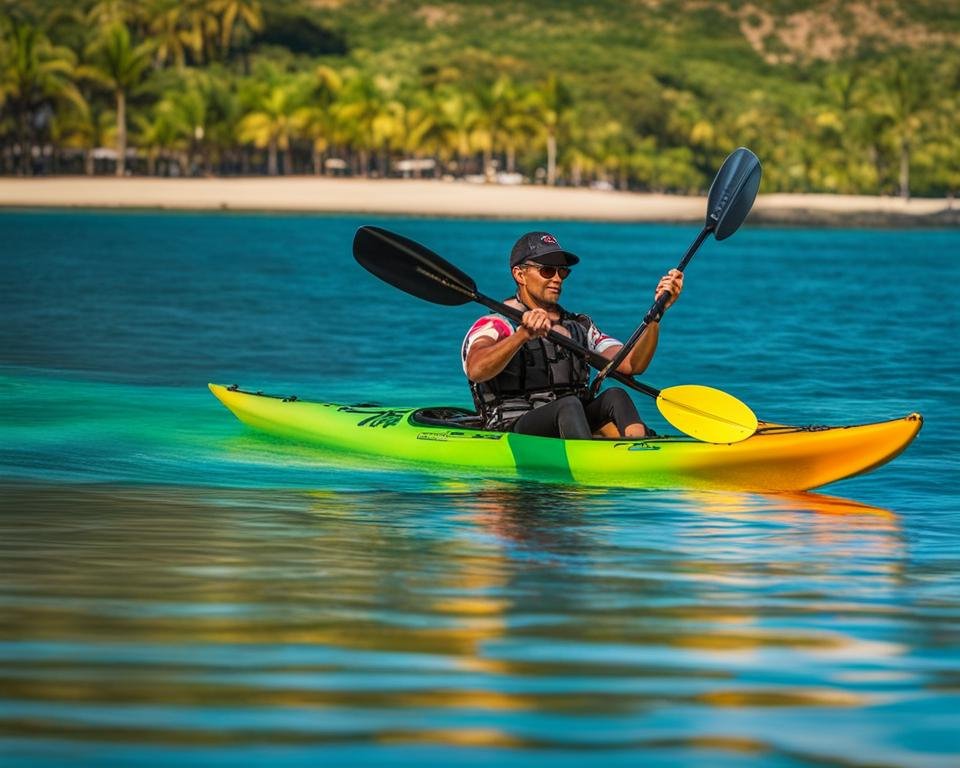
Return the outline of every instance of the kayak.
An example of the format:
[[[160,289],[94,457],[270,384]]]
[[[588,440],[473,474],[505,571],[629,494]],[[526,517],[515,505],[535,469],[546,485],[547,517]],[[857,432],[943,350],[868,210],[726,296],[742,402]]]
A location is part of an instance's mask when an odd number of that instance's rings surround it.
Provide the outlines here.
[[[425,467],[447,466],[480,470],[483,474],[609,487],[717,489],[768,492],[808,490],[877,468],[900,454],[918,434],[924,420],[917,412],[889,421],[853,426],[791,426],[762,422],[754,435],[742,441],[728,444],[705,443],[686,436],[661,436],[639,439],[568,440],[490,431],[479,428],[477,414],[459,408],[445,407],[417,408],[313,402],[209,383],[210,391],[244,424],[277,437],[330,449],[338,453],[399,461]]]

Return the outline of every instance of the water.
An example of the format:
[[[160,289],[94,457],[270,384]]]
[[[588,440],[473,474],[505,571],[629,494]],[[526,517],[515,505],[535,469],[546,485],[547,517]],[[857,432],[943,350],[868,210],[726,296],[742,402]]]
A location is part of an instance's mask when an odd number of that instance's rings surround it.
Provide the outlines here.
[[[469,400],[459,367],[458,343],[480,308],[426,305],[372,279],[350,257],[351,236],[360,223],[379,223],[427,244],[465,269],[487,294],[507,295],[506,253],[516,236],[543,223],[341,217],[24,211],[0,213],[0,307],[0,761],[4,765],[407,765],[440,764],[566,765],[953,766],[960,752],[960,534],[955,492],[958,475],[957,231],[815,231],[746,227],[725,243],[708,242],[689,267],[686,293],[666,318],[659,354],[643,379],[653,384],[704,383],[733,392],[769,421],[857,423],[922,411],[927,421],[917,441],[891,465],[812,494],[772,495],[607,490],[504,482],[488,477],[336,462],[318,465],[312,452],[245,430],[204,389],[209,380],[327,400],[463,404]],[[583,261],[566,288],[565,304],[588,311],[606,331],[626,336],[649,304],[657,276],[680,259],[696,227],[567,223],[549,226]],[[649,402],[637,400],[645,418],[666,432]]]

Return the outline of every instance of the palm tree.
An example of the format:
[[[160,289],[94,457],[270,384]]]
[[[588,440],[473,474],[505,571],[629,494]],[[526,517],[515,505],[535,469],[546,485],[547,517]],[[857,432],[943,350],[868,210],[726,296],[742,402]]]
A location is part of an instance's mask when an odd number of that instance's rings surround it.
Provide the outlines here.
[[[473,90],[473,98],[477,108],[476,123],[474,130],[475,145],[483,152],[482,170],[487,179],[491,178],[493,171],[493,157],[500,134],[500,127],[504,121],[507,108],[506,93],[511,84],[508,76],[504,75],[489,83],[481,82]]]
[[[219,36],[220,23],[219,18],[212,6],[212,0],[189,0],[183,6],[190,37],[192,50],[196,63],[201,64],[211,61],[217,48],[217,43]]]
[[[804,133],[808,138],[811,157],[812,188],[833,192],[852,193],[865,189],[875,190],[877,185],[875,169],[867,156],[872,138],[864,113],[860,75],[857,66],[832,69],[825,76],[803,117]]]
[[[260,3],[256,0],[211,0],[209,6],[212,12],[218,16],[219,30],[219,40],[222,57],[226,57],[230,49],[233,38],[238,29],[244,29],[247,33],[261,31],[264,23]]]
[[[429,107],[424,93],[411,93],[406,100],[393,101],[390,108],[393,115],[393,129],[390,141],[390,148],[404,155],[412,155],[415,160],[420,158],[427,148],[437,123],[437,117]],[[422,176],[419,166],[413,171],[416,177]]]
[[[180,155],[185,151],[188,133],[179,119],[174,105],[170,101],[163,100],[158,103],[150,116],[143,114],[137,115],[135,121],[138,131],[139,143],[147,150],[148,174],[155,175],[157,168],[157,161],[161,158]],[[180,158],[178,162],[183,170]]]
[[[471,155],[478,145],[483,145],[484,135],[478,136],[482,118],[481,112],[472,94],[459,88],[444,88],[437,92],[438,125],[437,127],[440,158],[447,161],[456,158],[458,172],[462,174],[466,166],[466,158]]]
[[[86,50],[91,63],[81,68],[81,73],[93,81],[112,91],[116,104],[117,162],[116,175],[124,176],[127,145],[127,124],[126,109],[128,96],[138,88],[143,80],[152,58],[152,44],[147,42],[133,47],[129,30],[124,23],[114,23],[105,29],[102,33]]]
[[[331,67],[321,65],[314,70],[314,84],[306,98],[308,103],[298,109],[293,116],[294,127],[298,134],[309,141],[311,146],[311,157],[314,174],[318,175],[323,172],[323,156],[335,138],[336,129],[333,111],[331,107],[342,88],[343,82],[339,73]]]
[[[155,47],[156,61],[160,66],[171,62],[179,68],[184,66],[189,51],[197,49],[195,32],[189,28],[185,6],[176,0],[160,0],[151,6],[147,27]]]
[[[558,138],[563,131],[567,129],[573,104],[572,96],[563,82],[555,75],[551,75],[539,90],[538,94],[539,100],[538,110],[543,134],[546,138],[547,160],[547,185],[556,185],[556,171],[558,144]]]
[[[782,191],[801,191],[804,183],[803,168],[795,162],[795,147],[796,137],[791,130],[797,116],[785,112],[766,91],[757,90],[746,93],[736,106],[736,112],[730,115],[728,119],[733,135],[738,136],[738,143],[751,147],[764,160],[765,184],[771,189]]]
[[[654,163],[655,175],[654,184],[656,189],[660,191],[675,191],[689,194],[703,187],[703,177],[696,169],[693,162],[693,153],[689,147],[674,148],[662,149],[657,152]]]
[[[652,120],[645,120],[635,127],[638,134],[651,135],[663,145],[690,146],[695,150],[697,163],[702,167],[711,168],[739,141],[729,133],[729,122],[716,113],[715,105],[699,94],[680,89],[664,88],[660,93],[660,100],[666,113],[657,124]]]
[[[354,71],[347,79],[334,109],[335,117],[349,142],[359,153],[359,171],[362,176],[368,176],[370,154],[386,146],[394,129],[389,91],[393,85],[385,78],[374,76],[362,71]]]
[[[55,45],[37,26],[9,21],[0,27],[0,105],[9,110],[16,124],[16,133],[20,151],[20,172],[27,174],[32,173],[31,160],[38,120],[44,108],[57,103],[69,103],[82,110],[87,104],[73,81],[76,70],[76,58],[70,49]]]
[[[236,87],[235,77],[227,70],[215,67],[206,71],[199,85],[200,90],[204,97],[206,117],[204,143],[205,161],[209,171],[211,156],[221,165],[225,156],[235,151],[239,146],[236,133],[242,113]]]
[[[572,129],[565,154],[570,170],[570,178],[572,186],[580,186],[583,182],[585,176],[596,177],[598,171],[601,167],[599,158],[602,153],[597,148],[595,132],[592,126],[587,128],[579,124]]]
[[[506,172],[515,173],[517,152],[529,148],[538,135],[540,128],[538,117],[538,98],[534,89],[520,86],[510,83],[503,91],[501,104],[502,112],[497,125],[497,142],[504,149],[506,156]]]
[[[109,111],[97,112],[84,99],[82,103],[66,105],[55,111],[51,126],[52,139],[59,147],[81,151],[83,155],[83,172],[87,175],[93,175],[94,171],[93,149],[101,145],[109,130],[108,122],[112,116]]]
[[[278,152],[289,150],[291,139],[297,134],[298,121],[295,117],[308,96],[310,83],[303,76],[285,75],[272,68],[262,68],[261,72],[267,76],[263,79],[256,78],[246,83],[244,97],[249,109],[239,122],[237,134],[241,141],[251,143],[258,148],[268,150],[268,175],[275,176],[279,171]]]
[[[657,181],[657,162],[659,151],[656,140],[653,136],[645,136],[635,141],[634,148],[629,160],[630,171],[633,179],[644,190],[651,190],[655,188]]]
[[[209,152],[207,150],[209,116],[207,101],[198,77],[189,81],[185,89],[170,94],[168,104],[173,124],[184,137],[189,148],[188,155],[188,171],[193,167],[198,153],[201,155],[205,171],[209,172],[210,168]]]
[[[901,54],[888,60],[882,70],[881,78],[876,83],[876,102],[878,109],[889,121],[891,136],[896,145],[899,158],[898,186],[900,196],[907,201],[910,196],[910,175],[911,153],[919,139],[925,123],[931,115],[930,105],[938,94],[927,62]]]
[[[936,106],[934,118],[930,127],[932,133],[928,149],[932,162],[932,180],[934,185],[945,192],[949,201],[949,208],[953,208],[955,197],[960,190],[960,135],[957,130],[960,120],[960,96],[957,91],[960,84],[960,64],[954,60],[939,67],[936,74],[940,82],[947,84],[946,93]]]
[[[628,189],[628,178],[629,160],[631,156],[631,136],[621,122],[611,119],[600,124],[592,131],[593,147],[593,154],[605,174],[615,175],[618,189],[624,190]]]
[[[132,0],[97,0],[90,8],[87,14],[88,21],[95,26],[104,27],[119,23],[130,23],[138,12],[138,4]]]

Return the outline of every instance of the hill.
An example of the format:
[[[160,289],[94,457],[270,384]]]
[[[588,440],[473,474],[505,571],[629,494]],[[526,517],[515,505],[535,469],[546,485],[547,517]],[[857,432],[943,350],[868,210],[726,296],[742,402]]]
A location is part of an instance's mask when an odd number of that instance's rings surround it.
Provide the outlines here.
[[[409,166],[433,173],[496,175],[505,172],[548,183],[613,185],[625,188],[687,192],[703,188],[720,159],[735,145],[749,145],[767,162],[770,190],[944,195],[960,187],[960,4],[927,0],[726,2],[687,0],[452,2],[411,3],[398,0],[192,0],[188,2],[81,2],[69,12],[49,0],[6,1],[1,52],[5,119],[0,121],[6,171],[51,170],[53,161],[26,168],[24,145],[39,140],[56,148],[80,151],[87,171],[110,166],[89,158],[96,146],[120,144],[119,109],[103,76],[97,85],[97,42],[121,24],[129,33],[128,47],[148,46],[150,60],[129,85],[131,168],[151,173],[338,172],[385,175]],[[35,94],[32,101],[16,93],[17,28],[31,27],[76,63],[75,95]],[[82,131],[55,123],[83,101],[89,114]],[[35,140],[24,126],[25,112],[38,130]],[[60,169],[72,168],[68,154],[60,151]],[[418,164],[397,165],[402,158],[419,158]],[[196,105],[182,103],[192,91]]]

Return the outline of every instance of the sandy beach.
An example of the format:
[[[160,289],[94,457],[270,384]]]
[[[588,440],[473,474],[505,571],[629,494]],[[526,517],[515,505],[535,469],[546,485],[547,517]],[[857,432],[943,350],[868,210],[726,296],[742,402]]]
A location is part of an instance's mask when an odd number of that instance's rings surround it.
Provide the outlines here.
[[[705,197],[621,192],[579,188],[552,188],[531,185],[511,186],[458,181],[306,177],[256,178],[206,178],[198,179],[81,177],[7,178],[0,179],[0,207],[70,207],[317,212],[532,219],[571,219],[625,221],[697,221],[705,215]],[[760,194],[751,215],[752,222],[806,225],[871,226],[960,226],[960,205],[948,200],[817,194]]]

